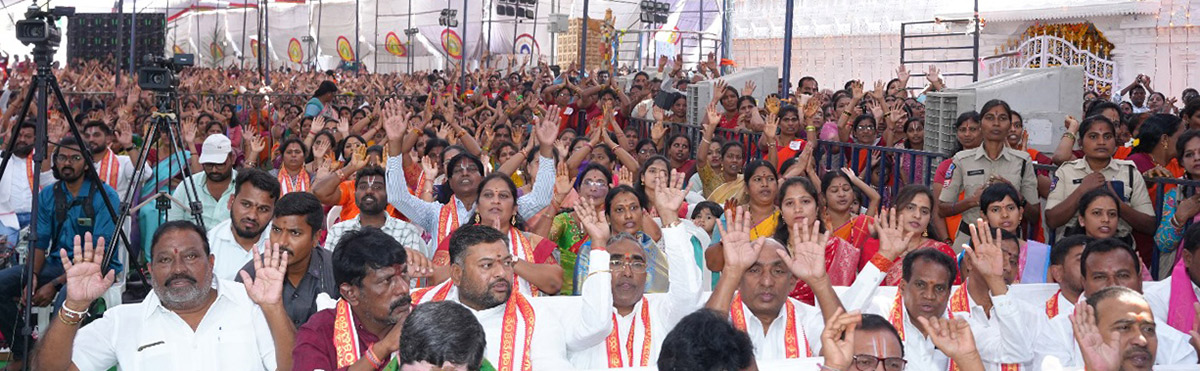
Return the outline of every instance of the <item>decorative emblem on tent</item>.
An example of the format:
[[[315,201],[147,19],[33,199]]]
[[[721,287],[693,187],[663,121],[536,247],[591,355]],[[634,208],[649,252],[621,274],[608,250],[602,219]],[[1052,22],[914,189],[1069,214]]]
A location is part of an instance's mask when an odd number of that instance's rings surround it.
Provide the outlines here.
[[[183,49],[177,44],[175,44],[172,46],[172,50],[174,54],[183,54],[185,53]]]
[[[526,33],[516,37],[516,53],[521,54],[540,55],[540,46],[531,34]]]
[[[287,49],[289,60],[295,63],[301,63],[303,56],[303,51],[300,42],[295,38],[291,38],[288,44],[288,49]]]
[[[224,53],[223,49],[219,43],[215,42],[211,42],[209,46],[211,56],[212,56],[215,61],[219,61],[224,59]]]
[[[345,61],[353,61],[355,58],[355,53],[348,39],[344,36],[339,36],[336,43],[336,48],[340,57]]]
[[[251,39],[250,42],[250,48],[252,52],[253,57],[257,59],[259,56],[259,41],[256,39]]]
[[[389,32],[385,38],[385,49],[390,53],[398,57],[407,57],[407,50],[405,46],[400,41],[397,35],[393,32]]]
[[[446,28],[441,34],[441,40],[442,46],[447,55],[453,59],[462,59],[463,46],[461,37],[453,30]]]

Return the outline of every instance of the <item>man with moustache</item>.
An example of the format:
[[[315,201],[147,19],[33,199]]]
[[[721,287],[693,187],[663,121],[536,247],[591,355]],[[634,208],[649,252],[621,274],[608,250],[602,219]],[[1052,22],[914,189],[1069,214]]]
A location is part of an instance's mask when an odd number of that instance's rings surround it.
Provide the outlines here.
[[[610,225],[604,215],[589,207],[577,209],[577,214],[591,241],[589,272],[597,273],[583,282],[583,302],[577,326],[568,327],[567,346],[572,364],[583,369],[614,367],[644,367],[656,364],[662,343],[670,329],[684,317],[700,307],[701,273],[693,252],[690,234],[677,216],[687,191],[683,189],[684,174],[676,172],[670,177],[674,184],[669,188],[665,183],[656,188],[655,206],[662,218],[662,233],[668,265],[673,268],[669,277],[669,291],[665,297],[645,297],[648,261],[645,250],[637,239],[627,233],[619,233],[611,237]],[[621,345],[613,349],[612,344]]]
[[[412,224],[393,217],[386,212],[387,202],[386,172],[382,167],[375,165],[369,165],[359,169],[355,174],[354,187],[354,202],[361,212],[354,218],[337,223],[330,227],[325,246],[327,250],[332,250],[346,232],[360,229],[364,226],[378,228],[401,243],[405,248],[413,250],[426,257],[432,257],[433,251],[422,238],[422,230]]]
[[[60,288],[67,282],[62,265],[60,250],[73,245],[74,236],[89,233],[97,238],[111,239],[115,230],[113,219],[105,207],[101,194],[106,194],[112,201],[117,199],[116,191],[104,184],[96,184],[84,177],[87,171],[91,171],[90,165],[84,162],[81,145],[72,137],[67,137],[60,141],[53,155],[54,175],[59,181],[42,189],[39,195],[38,205],[37,242],[28,259],[35,274],[33,285],[35,289],[31,302],[26,305],[41,306],[50,305]],[[24,326],[19,317],[18,304],[26,285],[23,275],[23,266],[19,265],[0,271],[0,333],[11,342],[14,358],[18,360],[22,359],[26,350],[21,341],[12,330]],[[120,273],[122,263],[116,260],[112,268]],[[66,258],[73,258],[73,252],[68,252]]]
[[[334,277],[334,264],[330,252],[318,246],[319,234],[324,224],[324,209],[313,194],[305,192],[291,192],[282,196],[276,204],[274,210],[274,217],[271,222],[268,243],[288,253],[285,281],[283,285],[283,305],[293,324],[298,327],[308,321],[309,317],[318,311],[315,298],[323,292],[336,300],[339,293]],[[242,268],[252,276],[256,273],[252,262]]]
[[[225,220],[230,218],[229,201],[235,190],[231,185],[232,181],[238,175],[233,165],[235,160],[230,139],[222,134],[214,134],[205,139],[199,159],[203,172],[192,175],[189,182],[182,183],[172,192],[172,197],[181,202],[188,202],[187,193],[191,191],[190,184],[194,184],[202,207],[202,220],[206,230],[210,230],[215,226]],[[168,220],[192,220],[191,212],[172,201],[172,207],[168,213]]]
[[[203,229],[188,221],[171,221],[160,226],[153,236],[148,264],[153,290],[141,303],[121,305],[107,309],[103,317],[80,329],[80,324],[89,305],[103,294],[114,282],[115,272],[101,270],[105,259],[102,238],[93,246],[90,235],[74,237],[72,258],[61,262],[68,278],[66,300],[47,331],[38,349],[34,369],[59,370],[103,370],[115,367],[154,370],[208,369],[217,370],[291,370],[290,350],[294,340],[294,330],[282,305],[281,290],[287,253],[269,245],[261,257],[256,255],[254,264],[260,274],[257,279],[249,279],[243,286],[212,277],[212,258]],[[64,247],[61,254],[69,254]]]
[[[50,170],[51,160],[48,156],[43,162],[41,170],[34,168],[32,155],[35,136],[35,125],[30,122],[20,123],[9,164],[0,180],[0,240],[0,245],[7,244],[12,247],[18,243],[19,231],[30,223],[32,204],[32,192],[33,176],[40,176],[40,185],[44,186],[54,181]]]
[[[1066,367],[1084,367],[1088,354],[1081,354],[1079,345],[1073,339],[1076,323],[1089,318],[1079,318],[1085,307],[1096,307],[1102,298],[1094,302],[1090,297],[1106,288],[1117,286],[1128,288],[1140,296],[1143,287],[1140,268],[1134,248],[1115,238],[1106,238],[1087,243],[1080,259],[1080,268],[1084,290],[1081,299],[1086,298],[1088,305],[1077,302],[1074,316],[1059,316],[1049,321],[1049,325],[1040,327],[1040,333],[1034,335],[1033,351],[1035,355],[1033,366],[1046,370],[1054,370]],[[1146,369],[1155,364],[1164,365],[1189,365],[1197,363],[1197,350],[1189,343],[1190,337],[1166,324],[1162,319],[1156,319],[1153,326],[1159,345],[1156,349],[1148,349],[1151,355],[1147,365],[1143,356],[1131,356],[1137,349],[1129,348],[1120,350],[1126,357],[1138,358],[1132,363]],[[1118,307],[1115,303],[1113,308],[1093,309],[1097,316],[1112,319],[1103,313],[1114,314]],[[1107,344],[1109,333],[1119,329],[1101,324],[1101,332]],[[1145,327],[1138,321],[1128,325],[1132,327]],[[1125,334],[1138,331],[1130,330],[1121,332]],[[1121,310],[1133,308],[1123,305]]]
[[[1055,243],[1051,251],[1050,266],[1048,272],[1049,277],[1058,283],[1059,289],[1053,296],[1047,299],[1043,307],[1047,320],[1074,312],[1076,304],[1083,292],[1082,275],[1080,269],[1080,260],[1085,246],[1095,239],[1085,235],[1076,235],[1063,238]]]
[[[248,168],[239,173],[235,182],[233,196],[229,201],[230,218],[210,228],[207,234],[215,260],[214,265],[214,275],[220,279],[234,280],[242,268],[252,260],[253,247],[257,245],[261,246],[268,236],[264,233],[274,214],[274,208],[280,194],[280,185],[277,179],[258,169]]]
[[[442,301],[452,301],[460,303],[472,312],[485,330],[487,346],[484,362],[498,371],[560,370],[573,368],[565,358],[565,346],[558,329],[563,326],[547,308],[540,308],[515,289],[512,279],[514,258],[505,241],[505,235],[490,226],[474,224],[461,227],[449,236],[448,245],[451,265],[450,270],[451,279],[436,286],[415,291],[412,296],[414,304]]]
[[[319,311],[298,329],[296,346],[292,351],[295,370],[375,370],[388,363],[393,353],[400,349],[400,334],[411,307],[411,300],[406,272],[407,253],[401,245],[379,229],[369,227],[347,233],[333,252],[333,277],[341,296],[334,308]],[[289,193],[284,199],[291,195],[305,193]]]
[[[1086,305],[1079,305],[1070,319],[1074,329],[1074,340],[1081,346],[1084,366],[1086,370],[1103,371],[1134,370],[1149,370],[1153,368],[1159,344],[1157,330],[1157,324],[1150,309],[1150,305],[1140,293],[1123,286],[1112,286],[1099,290],[1086,300]]]
[[[101,121],[88,121],[83,128],[82,135],[93,158],[96,162],[94,166],[101,180],[116,190],[122,201],[126,196],[136,169],[131,160],[138,158],[140,149],[132,144],[132,132],[123,132],[118,136],[108,125]],[[118,155],[110,148],[115,138],[120,147],[128,151],[128,155]],[[143,164],[144,179],[153,179],[153,171],[149,164]]]

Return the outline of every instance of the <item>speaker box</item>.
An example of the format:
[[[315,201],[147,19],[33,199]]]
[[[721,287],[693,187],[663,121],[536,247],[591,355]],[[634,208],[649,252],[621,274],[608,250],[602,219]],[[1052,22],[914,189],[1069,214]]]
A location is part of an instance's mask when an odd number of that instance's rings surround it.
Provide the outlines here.
[[[67,49],[68,61],[98,59],[107,63],[115,63],[109,58],[116,58],[122,69],[128,69],[130,47],[134,50],[134,68],[141,67],[146,54],[161,56],[165,54],[165,15],[160,13],[137,14],[132,20],[129,13],[78,13],[72,17],[68,17],[67,36]],[[137,22],[132,44],[130,40],[131,22]]]

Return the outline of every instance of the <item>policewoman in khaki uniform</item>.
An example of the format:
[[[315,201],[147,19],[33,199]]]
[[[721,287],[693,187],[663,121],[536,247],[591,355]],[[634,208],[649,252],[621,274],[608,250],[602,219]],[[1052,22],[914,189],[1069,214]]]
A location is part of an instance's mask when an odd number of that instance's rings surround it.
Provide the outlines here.
[[[1153,234],[1156,228],[1155,213],[1144,179],[1132,161],[1113,159],[1117,146],[1113,122],[1100,114],[1083,119],[1078,131],[1083,136],[1077,140],[1084,154],[1083,158],[1064,162],[1056,171],[1045,213],[1047,226],[1056,229],[1056,236],[1060,239],[1069,228],[1078,226],[1077,216],[1079,200],[1084,193],[1099,187],[1108,187],[1119,197],[1118,208],[1119,219],[1116,237],[1127,237],[1133,228],[1144,233]]]
[[[1011,109],[1005,101],[995,99],[985,103],[981,110],[981,130],[984,140],[980,147],[959,152],[953,158],[946,185],[939,197],[939,213],[942,217],[963,214],[962,222],[958,227],[960,231],[951,246],[957,251],[962,250],[962,245],[970,242],[970,235],[966,226],[980,218],[979,200],[983,190],[990,185],[999,182],[1006,182],[1018,189],[1026,203],[1024,220],[1029,220],[1041,209],[1037,191],[1037,176],[1034,170],[1032,160],[1027,152],[1010,149],[1007,144],[1007,136],[1011,127]],[[962,200],[957,199],[960,192],[969,195]]]

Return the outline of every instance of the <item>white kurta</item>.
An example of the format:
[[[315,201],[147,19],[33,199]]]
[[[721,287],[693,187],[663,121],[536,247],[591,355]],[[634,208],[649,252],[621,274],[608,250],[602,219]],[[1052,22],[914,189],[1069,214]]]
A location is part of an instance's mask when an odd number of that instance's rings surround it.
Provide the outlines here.
[[[1083,367],[1083,362],[1079,347],[1074,337],[1073,328],[1068,316],[1064,315],[1060,312],[1059,316],[1049,321],[1034,338],[1034,346],[1035,356],[1033,369],[1055,370],[1059,367]],[[1186,364],[1193,365],[1198,361],[1195,349],[1189,344],[1190,336],[1172,328],[1163,321],[1156,319],[1157,349],[1155,360],[1156,365],[1177,365]]]
[[[260,307],[253,303],[241,285],[231,281],[217,280],[217,297],[194,331],[175,313],[163,307],[155,295],[148,295],[142,303],[120,305],[109,309],[102,318],[80,329],[74,340],[74,349],[71,356],[73,362],[81,371],[104,370],[119,365],[121,370],[273,370],[276,366],[274,342]]]
[[[563,326],[559,318],[550,313],[550,308],[532,299],[530,303],[534,311],[535,324],[530,347],[530,358],[533,370],[570,370],[575,368],[566,360],[566,352],[561,330]],[[478,311],[468,307],[482,326],[486,335],[486,347],[484,356],[494,367],[499,367],[505,305],[501,304],[494,307]],[[519,369],[525,347],[525,319],[518,310],[514,348],[515,371]],[[431,301],[437,291],[445,285],[449,285],[453,282],[448,280],[434,287],[414,305]],[[459,303],[457,287],[452,286],[444,300]]]
[[[134,176],[135,168],[130,157],[126,155],[115,155],[116,162],[119,166],[117,177],[117,185],[113,187],[123,202]],[[149,164],[143,164],[143,171],[142,180],[153,179],[153,171]],[[99,172],[105,159],[102,157],[93,155],[93,159],[98,161],[94,165],[95,170]],[[107,183],[107,174],[99,174],[100,178]],[[114,201],[114,208],[118,204]]]
[[[643,302],[639,301],[630,314],[624,316],[618,315],[612,303],[611,275],[608,271],[609,252],[592,250],[589,263],[589,272],[605,272],[593,275],[584,282],[583,306],[577,323],[567,325],[567,340],[569,357],[575,366],[581,368],[608,368],[608,354],[605,341],[612,331],[612,317],[617,317],[617,338],[621,351],[621,358],[624,365],[640,366],[643,361],[642,352],[645,342],[645,327],[642,316]],[[665,296],[647,296],[650,329],[650,357],[644,361],[649,367],[656,364],[663,340],[679,320],[701,307],[701,273],[692,250],[691,235],[684,225],[663,229],[663,239],[670,273],[668,279],[670,289]],[[625,348],[633,326],[633,361]]]
[[[1144,289],[1144,296],[1150,305],[1153,314],[1156,320],[1166,323],[1169,309],[1171,285],[1173,284],[1173,276],[1163,280],[1157,285],[1146,285]],[[1200,288],[1193,281],[1191,285],[1192,290],[1197,293],[1197,297],[1200,298]]]

